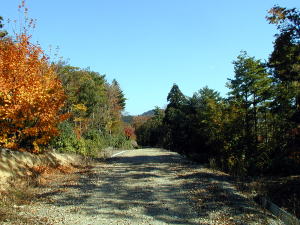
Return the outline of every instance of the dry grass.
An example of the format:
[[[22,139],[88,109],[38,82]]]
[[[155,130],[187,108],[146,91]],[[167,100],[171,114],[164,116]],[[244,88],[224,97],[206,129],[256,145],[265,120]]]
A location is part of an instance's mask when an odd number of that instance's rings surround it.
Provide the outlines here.
[[[0,224],[6,223],[13,224],[27,224],[31,225],[38,224],[49,224],[47,218],[39,218],[24,216],[20,213],[24,205],[31,204],[37,201],[42,197],[39,193],[41,187],[49,186],[53,183],[65,178],[67,174],[73,175],[72,174],[88,172],[90,169],[90,167],[77,167],[77,168],[70,166],[59,166],[54,168],[49,166],[37,166],[28,168],[28,177],[16,178],[10,181],[11,187],[8,191],[0,192]],[[74,179],[74,175],[72,178]]]
[[[269,198],[273,202],[280,207],[299,218],[300,218],[300,176],[289,176],[287,177],[265,177],[247,178],[237,182],[237,188],[245,194],[250,197],[255,198],[262,196]]]
[[[27,186],[23,185],[30,182],[28,181],[30,180],[19,183],[18,183],[8,191],[0,193],[0,223],[8,222],[11,224],[36,224],[34,220],[31,218],[24,216],[20,215],[19,212],[22,208],[23,205],[27,204],[31,204],[31,203],[35,198],[35,190],[31,186]]]

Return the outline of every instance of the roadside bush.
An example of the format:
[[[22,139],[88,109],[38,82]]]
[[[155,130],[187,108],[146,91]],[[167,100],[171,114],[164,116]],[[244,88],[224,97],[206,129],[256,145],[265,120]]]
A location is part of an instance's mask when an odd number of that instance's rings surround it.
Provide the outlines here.
[[[80,149],[82,148],[84,144],[78,140],[74,132],[73,127],[70,123],[66,122],[62,122],[64,123],[59,124],[58,129],[59,127],[60,135],[51,140],[51,147],[61,152],[68,152],[79,153],[83,151],[85,149]]]
[[[105,148],[109,146],[109,142],[106,136],[106,135],[101,134],[98,130],[92,129],[93,130],[88,130],[87,132],[83,134],[83,138],[85,141],[88,148],[88,155],[95,156],[97,156],[100,151]]]
[[[74,128],[70,122],[64,122],[59,125],[60,135],[54,138],[51,143],[51,147],[56,150],[60,152],[67,152],[79,154],[87,156],[96,156],[105,148],[109,147],[127,149],[133,149],[132,142],[123,134],[118,134],[113,136],[105,134],[101,134],[98,130],[93,129],[86,132],[79,139],[74,132]]]
[[[238,158],[234,156],[230,156],[227,160],[228,171],[234,176],[241,177],[245,176],[247,173],[247,171],[244,159],[242,158]]]
[[[55,149],[60,152],[66,152],[79,154],[87,156],[96,156],[99,151],[103,148],[104,144],[102,144],[103,140],[101,141],[99,137],[95,136],[94,134],[89,135],[86,137],[82,137],[78,138],[75,133],[74,130],[73,125],[68,122],[64,122],[59,125],[60,135],[52,140],[51,145],[52,148]]]
[[[116,148],[128,149],[132,149],[133,148],[131,140],[127,140],[129,139],[123,134],[117,134],[119,135],[111,136],[110,139],[110,144],[109,146]]]

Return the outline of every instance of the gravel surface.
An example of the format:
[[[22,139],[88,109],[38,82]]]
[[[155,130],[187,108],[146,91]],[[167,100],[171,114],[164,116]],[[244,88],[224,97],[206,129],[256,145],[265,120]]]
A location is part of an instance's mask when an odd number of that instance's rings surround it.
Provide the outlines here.
[[[258,207],[255,203],[236,191],[229,176],[223,173],[202,167],[183,158],[175,153],[159,149],[140,149],[126,151],[107,161],[95,163],[94,167],[87,173],[65,175],[63,179],[40,188],[39,200],[29,205],[20,206],[19,216],[32,216],[32,224],[97,224],[102,225],[111,224],[115,225],[134,224],[142,225],[147,224],[184,224],[188,225],[205,224],[282,224],[278,219]]]

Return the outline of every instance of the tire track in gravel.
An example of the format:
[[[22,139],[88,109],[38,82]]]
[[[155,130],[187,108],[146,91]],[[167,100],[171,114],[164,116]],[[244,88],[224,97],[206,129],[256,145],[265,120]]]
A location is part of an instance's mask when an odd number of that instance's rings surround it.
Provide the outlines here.
[[[62,183],[44,190],[42,194],[48,201],[41,201],[26,207],[22,213],[34,215],[37,219],[48,217],[49,224],[97,224],[101,225],[112,224],[120,225],[127,224],[184,224],[188,225],[205,224],[282,224],[276,218],[260,209],[255,203],[247,199],[238,193],[231,184],[227,176],[215,173],[205,168],[190,162],[176,153],[160,149],[141,149],[124,152],[110,159],[105,163],[96,163],[94,168],[87,174],[82,174],[76,182]]]

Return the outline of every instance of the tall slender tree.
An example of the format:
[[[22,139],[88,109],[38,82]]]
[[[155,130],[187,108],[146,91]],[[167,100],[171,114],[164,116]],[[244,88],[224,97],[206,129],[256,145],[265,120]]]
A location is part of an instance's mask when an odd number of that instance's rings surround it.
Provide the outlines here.
[[[274,98],[272,106],[274,119],[273,123],[276,129],[274,132],[274,146],[277,150],[276,153],[279,164],[279,167],[284,167],[280,165],[287,159],[291,168],[299,168],[299,161],[297,162],[295,155],[300,155],[300,71],[300,12],[296,8],[288,9],[283,7],[275,6],[269,10],[269,15],[266,17],[270,24],[276,25],[278,32],[275,36],[274,49],[269,59],[269,66],[272,70],[275,80],[274,91]],[[296,163],[294,167],[292,162]],[[295,159],[292,161],[290,159]]]
[[[289,9],[277,6],[274,6],[269,12],[269,16],[267,16],[267,20],[272,24],[276,24],[279,33],[275,35],[276,39],[274,43],[274,49],[269,59],[269,65],[273,70],[275,76],[278,80],[278,84],[279,84],[284,93],[288,94],[287,98],[283,95],[280,97],[281,99],[285,98],[286,100],[285,108],[288,104],[289,99],[291,96],[294,100],[294,104],[290,107],[294,107],[294,113],[291,118],[294,122],[300,123],[300,12],[295,8]]]
[[[185,108],[185,113],[187,118],[186,123],[187,140],[186,141],[186,153],[193,155],[203,162],[207,162],[209,158],[215,157],[214,154],[216,154],[220,147],[220,135],[222,116],[222,99],[219,93],[207,87],[204,87],[197,92],[190,98],[186,107]]]
[[[270,100],[271,94],[271,87],[272,81],[269,74],[266,69],[265,65],[259,60],[257,60],[253,57],[249,57],[245,51],[242,51],[241,53],[233,63],[235,72],[234,79],[229,79],[227,85],[231,90],[229,93],[229,98],[233,104],[237,105],[240,110],[240,118],[242,122],[240,129],[242,134],[240,146],[244,149],[244,156],[247,160],[252,158],[253,159],[259,154],[258,149],[258,136],[260,135],[259,128],[259,121],[263,121],[260,118],[260,114],[266,110],[266,104],[267,100]]]
[[[183,145],[184,147],[184,140],[186,140],[185,136],[186,136],[185,130],[184,127],[186,123],[185,122],[184,106],[186,105],[187,99],[183,94],[179,88],[177,84],[174,84],[171,89],[167,97],[168,102],[169,102],[165,111],[164,124],[166,128],[166,132],[165,145],[166,148],[174,150],[174,151],[183,152],[184,150]]]

